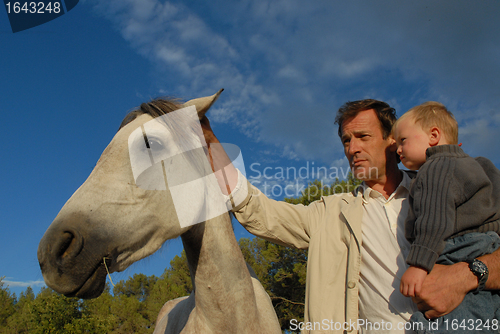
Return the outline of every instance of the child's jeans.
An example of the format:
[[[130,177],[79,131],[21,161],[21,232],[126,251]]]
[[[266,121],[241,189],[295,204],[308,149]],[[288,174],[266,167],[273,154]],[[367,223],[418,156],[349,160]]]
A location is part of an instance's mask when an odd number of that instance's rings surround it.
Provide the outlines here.
[[[500,333],[500,298],[499,291],[489,291],[483,290],[476,294],[469,292],[459,306],[450,313],[442,317],[430,321],[425,318],[422,312],[417,312],[412,315],[411,320],[415,330],[418,334],[459,333]],[[446,247],[436,263],[441,264],[449,265],[467,260],[476,258],[482,255],[491,253],[500,247],[500,238],[496,232],[487,232],[485,233],[471,233],[456,237],[446,241]]]

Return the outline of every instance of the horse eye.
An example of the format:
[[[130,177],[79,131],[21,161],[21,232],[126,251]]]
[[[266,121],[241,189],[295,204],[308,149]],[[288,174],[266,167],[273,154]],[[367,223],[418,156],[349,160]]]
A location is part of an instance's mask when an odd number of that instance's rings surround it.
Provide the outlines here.
[[[162,142],[156,139],[151,139],[148,141],[149,147],[150,149],[154,151],[159,151],[163,150],[164,146],[163,146]]]

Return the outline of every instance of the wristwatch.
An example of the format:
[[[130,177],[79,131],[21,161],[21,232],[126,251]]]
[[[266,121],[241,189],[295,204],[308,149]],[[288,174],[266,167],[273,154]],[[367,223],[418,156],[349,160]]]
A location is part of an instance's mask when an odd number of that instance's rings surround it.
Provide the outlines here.
[[[478,286],[475,291],[472,292],[476,294],[480,291],[481,291],[485,288],[485,284],[488,278],[489,272],[487,266],[481,261],[477,259],[471,259],[473,260],[469,260],[465,261],[469,264],[469,268],[474,275],[478,278]]]

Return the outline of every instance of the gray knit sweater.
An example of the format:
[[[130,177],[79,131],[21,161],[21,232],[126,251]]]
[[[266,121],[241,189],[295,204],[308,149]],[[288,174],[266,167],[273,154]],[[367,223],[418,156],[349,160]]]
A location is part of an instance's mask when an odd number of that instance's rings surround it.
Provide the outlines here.
[[[444,248],[446,239],[472,232],[480,232],[493,231],[500,233],[500,172],[491,161],[483,157],[473,158],[464,153],[462,149],[456,145],[442,145],[428,148],[426,152],[427,159],[418,172],[411,185],[409,199],[410,209],[405,225],[405,236],[412,244],[407,260],[408,265],[418,266],[430,271]]]

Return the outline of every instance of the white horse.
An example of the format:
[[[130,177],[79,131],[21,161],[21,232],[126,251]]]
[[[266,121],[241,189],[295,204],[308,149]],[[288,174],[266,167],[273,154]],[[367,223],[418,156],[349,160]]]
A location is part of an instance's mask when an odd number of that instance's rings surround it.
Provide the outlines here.
[[[168,301],[160,311],[154,333],[282,333],[269,297],[259,282],[251,276],[235,238],[228,213],[195,225],[181,227],[174,209],[171,193],[168,188],[164,190],[146,190],[137,186],[131,167],[128,140],[132,132],[154,118],[189,105],[194,105],[201,119],[219,95],[220,91],[211,97],[196,99],[179,106],[176,101],[158,100],[142,104],[140,108],[126,116],[119,130],[103,153],[89,177],[66,203],[48,229],[39,244],[38,257],[45,282],[51,288],[64,295],[85,298],[95,298],[103,292],[108,268],[110,272],[122,271],[133,263],[154,253],[167,240],[181,236],[188,261],[194,290],[190,296]],[[200,210],[195,206],[191,210]]]

